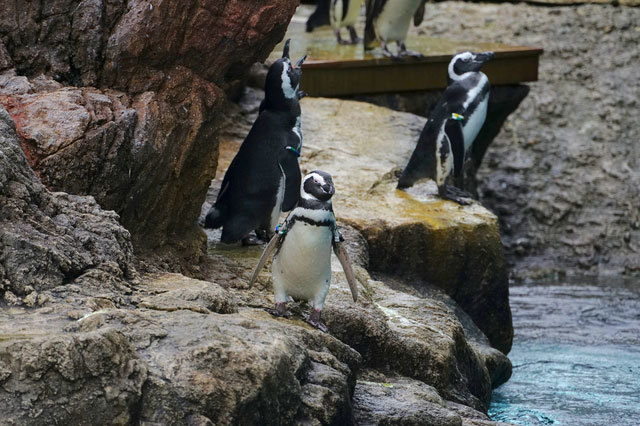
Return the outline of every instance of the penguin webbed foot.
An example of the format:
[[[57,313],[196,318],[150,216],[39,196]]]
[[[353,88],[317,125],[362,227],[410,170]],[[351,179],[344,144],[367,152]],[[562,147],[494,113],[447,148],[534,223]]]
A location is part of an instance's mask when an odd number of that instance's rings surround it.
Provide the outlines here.
[[[275,304],[275,309],[269,308],[264,308],[264,310],[273,316],[278,317],[287,318],[287,319],[291,317],[292,313],[287,309],[286,305],[287,304],[283,302],[279,302]]]
[[[405,44],[403,42],[398,44],[399,51],[397,56],[402,57],[407,57],[422,58],[423,54],[419,52],[410,50],[407,49]]]
[[[470,194],[456,187],[443,185],[443,186],[438,188],[440,197],[443,199],[452,201],[464,206],[472,204],[472,201],[466,199],[471,199],[472,197]]]
[[[305,319],[306,322],[315,328],[325,333],[328,333],[328,329],[321,319],[321,311],[316,309],[313,309],[312,311]]]
[[[250,234],[242,238],[241,242],[242,246],[253,246],[266,244],[270,239],[265,231],[256,231],[256,235],[252,235]]]

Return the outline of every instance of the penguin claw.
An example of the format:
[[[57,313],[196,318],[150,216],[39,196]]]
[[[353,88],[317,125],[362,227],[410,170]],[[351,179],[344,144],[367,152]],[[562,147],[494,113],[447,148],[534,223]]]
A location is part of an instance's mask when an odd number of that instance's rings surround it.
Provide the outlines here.
[[[305,322],[306,322],[315,328],[325,333],[328,333],[328,329],[324,323],[322,322],[320,317],[321,311],[317,310],[318,309],[313,309],[313,311],[305,318]]]
[[[405,50],[400,52],[399,53],[398,57],[405,57],[422,58],[423,56],[423,54],[419,52],[410,50]]]
[[[286,305],[283,303],[276,303],[276,305],[275,309],[269,308],[264,308],[264,310],[273,316],[277,317],[290,318],[292,314],[288,309],[287,311]]]
[[[472,198],[471,195],[464,191],[452,186],[447,186],[443,188],[439,188],[439,194],[442,199],[449,200],[457,203],[463,206],[469,205],[473,204],[471,200],[466,200]]]
[[[309,318],[305,319],[305,323],[306,322],[315,328],[325,333],[328,333],[328,329],[325,324],[320,321],[314,321]]]

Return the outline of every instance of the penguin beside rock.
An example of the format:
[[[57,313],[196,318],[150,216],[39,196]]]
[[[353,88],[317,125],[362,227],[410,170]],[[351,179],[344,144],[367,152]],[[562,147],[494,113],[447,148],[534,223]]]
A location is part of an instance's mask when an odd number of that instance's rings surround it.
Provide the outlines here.
[[[330,286],[331,276],[331,249],[335,252],[345,273],[354,301],[357,301],[357,287],[355,277],[345,248],[342,244],[344,240],[338,229],[332,207],[331,199],[335,191],[331,176],[325,172],[317,170],[311,172],[304,177],[300,190],[299,204],[288,216],[283,225],[278,227],[275,234],[261,256],[250,282],[251,287],[271,254],[275,252],[272,267],[272,276],[275,295],[275,309],[267,309],[273,316],[290,317],[286,304],[289,298],[306,301],[312,306],[312,313],[305,319],[308,323],[326,333],[327,327],[322,323],[321,312]]]
[[[330,23],[334,31],[338,44],[357,44],[360,40],[354,26],[360,13],[364,0],[331,0],[330,9]],[[344,26],[348,29],[350,36],[350,42],[342,39],[340,31]]]
[[[421,57],[421,53],[407,50],[405,43],[412,17],[415,26],[419,26],[423,20],[426,0],[366,0],[366,19],[364,41],[364,46],[365,50],[372,50],[377,39],[385,55],[394,57],[403,56],[414,56]],[[388,48],[388,44],[392,42],[396,42],[398,49],[397,54],[393,55]]]
[[[410,187],[418,180],[425,177],[435,180],[438,187],[439,195],[444,199],[448,199],[463,205],[470,204],[464,198],[471,197],[467,193],[457,188],[446,185],[446,181],[452,171],[454,176],[461,179],[463,167],[466,157],[486,118],[490,88],[489,79],[480,70],[484,63],[493,57],[493,52],[478,53],[464,52],[454,56],[448,66],[448,86],[432,111],[423,129],[415,149],[398,182],[398,188]]]
[[[300,98],[304,95],[299,89],[302,72],[301,68],[306,56],[293,64],[289,57],[290,40],[286,40],[282,57],[272,64],[266,76],[265,89],[265,97],[260,106],[259,115],[226,172],[215,203],[209,210],[205,219],[205,228],[222,228],[221,242],[232,243],[242,240],[243,244],[259,244],[261,239],[268,240],[279,220],[281,212],[291,210],[297,202],[301,176],[299,166],[299,158],[302,145]],[[250,231],[255,231],[256,237],[250,235]]]

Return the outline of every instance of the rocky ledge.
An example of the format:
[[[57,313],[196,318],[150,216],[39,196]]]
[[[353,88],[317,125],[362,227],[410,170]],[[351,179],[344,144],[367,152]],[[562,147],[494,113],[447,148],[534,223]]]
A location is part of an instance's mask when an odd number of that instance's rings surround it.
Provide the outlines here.
[[[200,266],[201,281],[176,274],[137,275],[130,265],[131,247],[129,234],[115,222],[102,232],[120,237],[108,252],[95,251],[104,235],[86,225],[100,220],[107,224],[118,216],[101,210],[90,198],[80,196],[84,210],[74,206],[77,198],[47,192],[28,167],[9,115],[2,113],[2,159],[9,158],[15,172],[3,176],[1,189],[7,200],[58,200],[69,220],[44,206],[35,218],[18,214],[29,209],[14,202],[3,204],[2,219],[16,230],[53,220],[51,235],[66,234],[62,241],[71,248],[48,256],[58,261],[50,269],[62,279],[16,289],[18,262],[6,262],[26,244],[4,244],[1,261],[3,308],[0,312],[0,405],[5,406],[4,420],[16,424],[90,423],[213,424],[493,424],[486,415],[492,389],[509,378],[512,366],[505,355],[512,331],[510,318],[492,306],[508,306],[506,289],[468,255],[476,237],[491,240],[497,233],[495,218],[478,205],[463,208],[431,199],[428,187],[413,195],[395,191],[393,172],[410,154],[411,141],[422,125],[422,118],[354,102],[311,99],[303,101],[305,142],[303,166],[323,168],[334,174],[338,191],[335,204],[362,291],[357,303],[352,302],[343,273],[335,259],[332,286],[323,315],[331,333],[321,333],[300,319],[305,306],[295,306],[293,319],[274,319],[262,309],[273,305],[270,276],[264,271],[252,289],[246,284],[261,252],[261,247],[220,246],[211,239],[207,264]],[[252,107],[232,120],[221,146],[219,179],[254,112]],[[504,320],[500,325],[466,312],[464,295],[473,293],[478,301],[490,298],[494,303],[483,314]],[[496,277],[505,272],[501,252],[489,248],[483,254]],[[456,246],[455,256],[439,248],[440,261],[428,259],[431,241]],[[349,121],[348,111],[357,107],[376,124],[377,132],[365,121]],[[387,260],[404,245],[418,251],[400,262]],[[63,274],[79,258],[86,260],[78,275]],[[335,135],[321,125],[329,115],[337,122]],[[449,282],[446,272],[455,267],[465,280]],[[386,243],[378,236],[382,231],[392,238]],[[75,220],[72,209],[81,210],[81,220]]]

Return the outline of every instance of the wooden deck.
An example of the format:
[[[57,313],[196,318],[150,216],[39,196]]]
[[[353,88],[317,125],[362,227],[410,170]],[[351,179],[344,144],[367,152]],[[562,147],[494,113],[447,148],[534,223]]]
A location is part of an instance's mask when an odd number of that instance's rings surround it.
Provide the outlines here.
[[[413,91],[440,89],[446,88],[446,68],[453,54],[466,50],[477,51],[493,51],[496,56],[482,68],[493,85],[507,85],[538,80],[538,65],[542,49],[533,47],[515,46],[501,44],[457,41],[410,34],[406,44],[409,49],[421,52],[424,56],[420,58],[407,58],[399,60],[382,56],[379,49],[374,50],[375,55],[365,54],[362,44],[351,46],[338,45],[330,27],[319,28],[310,33],[304,32],[306,19],[312,8],[301,6],[289,25],[285,39],[292,38],[290,55],[293,61],[306,54],[309,56],[303,66],[301,89],[313,96],[337,96],[370,93]],[[269,59],[274,60],[281,56],[283,42],[274,49]],[[363,35],[363,23],[357,26],[359,36]],[[349,37],[343,29],[343,38]],[[395,43],[391,48],[395,50]]]

